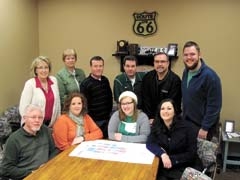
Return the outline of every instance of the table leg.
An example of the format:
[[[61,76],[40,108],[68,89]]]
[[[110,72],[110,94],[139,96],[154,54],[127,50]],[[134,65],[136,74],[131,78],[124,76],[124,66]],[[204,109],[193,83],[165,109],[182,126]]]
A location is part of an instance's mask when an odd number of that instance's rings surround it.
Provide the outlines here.
[[[224,155],[223,168],[223,172],[226,172],[226,163],[227,165],[226,161],[227,163],[228,154],[229,142],[225,141]]]

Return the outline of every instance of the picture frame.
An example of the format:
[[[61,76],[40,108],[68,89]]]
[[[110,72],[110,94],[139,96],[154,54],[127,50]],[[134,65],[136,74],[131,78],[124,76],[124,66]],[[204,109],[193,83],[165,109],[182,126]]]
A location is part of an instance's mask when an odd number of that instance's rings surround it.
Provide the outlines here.
[[[233,120],[225,120],[224,127],[224,132],[231,133],[235,131],[235,121]]]
[[[178,46],[178,44],[174,43],[170,43],[168,44],[168,48],[167,52],[168,56],[173,57],[177,56]]]

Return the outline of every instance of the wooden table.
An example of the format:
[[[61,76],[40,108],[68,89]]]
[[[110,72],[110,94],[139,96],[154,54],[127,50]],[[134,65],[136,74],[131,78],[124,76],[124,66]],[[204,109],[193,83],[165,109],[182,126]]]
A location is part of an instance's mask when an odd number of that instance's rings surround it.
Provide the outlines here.
[[[70,157],[69,154],[76,146],[74,146],[62,152],[54,158],[25,178],[25,180],[85,180],[155,180],[156,178],[159,160],[156,156],[153,162],[151,165],[147,164],[140,164],[110,161],[91,159],[75,157]]]

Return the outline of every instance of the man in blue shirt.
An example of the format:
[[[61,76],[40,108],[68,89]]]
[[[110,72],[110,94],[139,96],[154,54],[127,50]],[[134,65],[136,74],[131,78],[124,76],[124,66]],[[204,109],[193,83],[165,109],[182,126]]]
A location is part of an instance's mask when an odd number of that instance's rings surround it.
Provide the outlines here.
[[[183,115],[184,119],[191,123],[197,137],[202,139],[206,139],[210,140],[216,132],[220,114],[222,103],[222,92],[221,83],[220,79],[214,70],[207,66],[204,61],[201,57],[200,48],[197,42],[189,41],[184,44],[183,50],[183,61],[185,65],[185,69],[183,73],[182,79]]]

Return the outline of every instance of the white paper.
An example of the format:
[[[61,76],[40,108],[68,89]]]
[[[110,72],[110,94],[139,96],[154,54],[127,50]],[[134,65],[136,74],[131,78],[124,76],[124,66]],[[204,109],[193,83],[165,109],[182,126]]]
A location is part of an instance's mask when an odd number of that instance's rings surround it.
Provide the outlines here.
[[[230,133],[227,133],[228,138],[240,137],[240,134],[236,132],[231,132],[233,133],[228,132]]]
[[[93,141],[85,141],[78,145],[69,155],[69,156],[73,156],[77,157],[95,159],[104,160],[115,161],[132,163],[147,164],[152,164],[155,155],[151,153],[147,148],[146,150],[146,144],[134,143],[129,143],[113,141],[105,140],[97,140]]]

